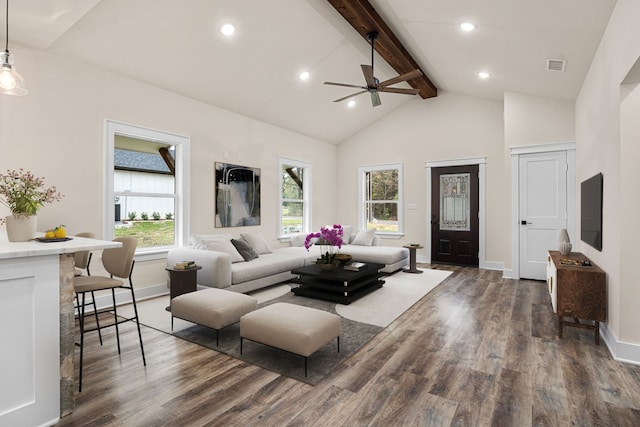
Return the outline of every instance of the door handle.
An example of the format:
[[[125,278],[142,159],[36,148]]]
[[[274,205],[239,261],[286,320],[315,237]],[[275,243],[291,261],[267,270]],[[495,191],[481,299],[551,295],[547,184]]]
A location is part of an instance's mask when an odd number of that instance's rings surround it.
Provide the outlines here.
[[[522,220],[521,223],[521,225],[525,225],[532,224],[532,223],[525,220]]]

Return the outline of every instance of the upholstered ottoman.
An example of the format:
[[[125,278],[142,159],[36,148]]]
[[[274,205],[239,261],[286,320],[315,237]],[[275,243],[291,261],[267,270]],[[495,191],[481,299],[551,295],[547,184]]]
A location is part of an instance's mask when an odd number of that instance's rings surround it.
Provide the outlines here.
[[[218,337],[220,329],[238,322],[242,316],[256,309],[257,307],[257,300],[247,295],[225,290],[214,288],[187,293],[176,297],[171,300],[172,330],[173,328],[173,318],[175,317],[208,327],[216,330],[216,345],[218,345]]]
[[[244,315],[240,320],[241,355],[243,351],[243,339],[247,339],[299,355],[305,357],[305,376],[307,376],[307,362],[309,356],[335,338],[337,339],[338,353],[339,351],[339,337],[341,328],[339,316],[321,310],[285,303],[275,303]]]

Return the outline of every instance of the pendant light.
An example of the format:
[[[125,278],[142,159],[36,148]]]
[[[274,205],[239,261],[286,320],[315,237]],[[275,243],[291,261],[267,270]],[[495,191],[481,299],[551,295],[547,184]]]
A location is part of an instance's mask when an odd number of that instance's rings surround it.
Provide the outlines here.
[[[9,0],[6,0],[6,41],[5,50],[0,53],[0,93],[4,94],[20,96],[26,95],[28,92],[24,85],[24,80],[17,72],[13,66],[14,60],[8,49],[8,41],[9,31],[8,27],[9,21],[9,6],[8,4]]]

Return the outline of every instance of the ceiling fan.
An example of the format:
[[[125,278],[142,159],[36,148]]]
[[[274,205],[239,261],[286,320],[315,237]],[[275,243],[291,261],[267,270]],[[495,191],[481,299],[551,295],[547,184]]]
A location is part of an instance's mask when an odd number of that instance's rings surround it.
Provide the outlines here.
[[[393,88],[389,86],[421,76],[422,72],[418,69],[408,72],[382,82],[379,81],[374,75],[374,44],[378,34],[377,32],[369,32],[368,39],[371,43],[371,65],[366,65],[362,64],[361,67],[365,80],[366,86],[348,84],[331,82],[324,82],[324,84],[338,86],[363,89],[360,91],[352,94],[335,100],[334,102],[339,102],[356,96],[366,92],[370,93],[372,103],[373,107],[381,105],[379,92],[383,92],[412,95],[418,94],[420,89]]]

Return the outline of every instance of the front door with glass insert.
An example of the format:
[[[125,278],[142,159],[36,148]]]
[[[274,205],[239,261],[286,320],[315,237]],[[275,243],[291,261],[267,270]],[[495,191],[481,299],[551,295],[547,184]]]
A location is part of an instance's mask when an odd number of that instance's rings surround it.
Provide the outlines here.
[[[478,189],[479,191],[478,165],[432,168],[432,216],[431,220],[432,234],[432,262],[438,262],[474,266],[478,266],[479,238],[479,225],[478,221],[479,203]]]

